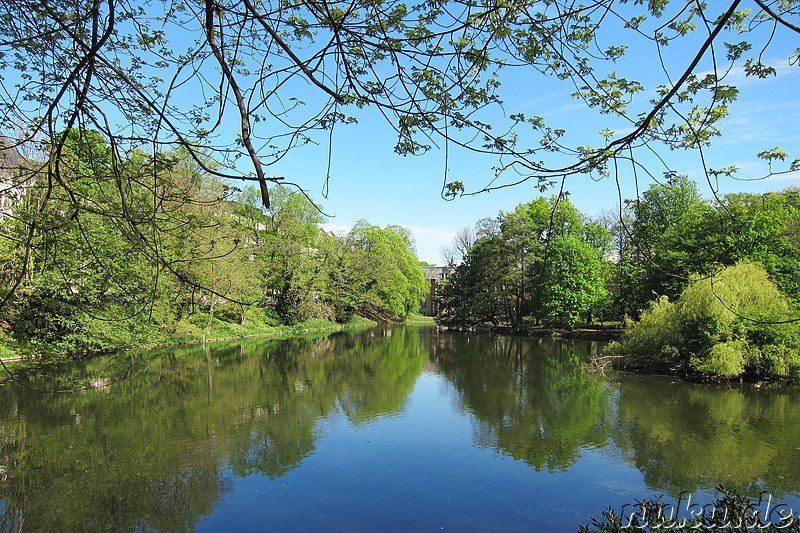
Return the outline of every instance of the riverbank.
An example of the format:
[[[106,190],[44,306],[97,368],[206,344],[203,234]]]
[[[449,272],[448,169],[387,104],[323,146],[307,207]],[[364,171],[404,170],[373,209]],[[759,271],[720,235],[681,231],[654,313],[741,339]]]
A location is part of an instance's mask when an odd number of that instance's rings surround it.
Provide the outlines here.
[[[10,362],[41,359],[48,357],[62,357],[76,355],[95,355],[139,349],[147,349],[186,344],[197,344],[235,340],[240,339],[290,335],[326,331],[334,331],[353,328],[377,326],[378,322],[360,317],[355,317],[346,323],[340,324],[324,320],[314,319],[291,325],[266,325],[262,324],[244,325],[215,320],[207,330],[189,322],[181,323],[168,333],[152,336],[145,341],[139,343],[104,347],[92,350],[63,350],[59,351],[47,350],[36,352],[29,349],[22,353],[7,339],[0,340],[0,362]]]
[[[541,337],[548,337],[572,339],[604,341],[619,340],[624,332],[623,328],[616,326],[609,326],[588,324],[572,329],[561,329],[547,328],[539,326],[516,328],[508,326],[495,326],[489,329],[491,332],[500,334],[511,335],[519,335]]]
[[[601,325],[587,324],[570,330],[566,329],[548,328],[540,326],[519,327],[505,326],[492,326],[469,328],[462,328],[439,326],[445,329],[449,329],[457,331],[471,330],[486,331],[497,334],[506,335],[540,337],[602,341],[611,341],[620,339],[624,331],[622,327],[614,325]]]
[[[797,383],[797,378],[756,375],[745,373],[735,376],[727,376],[698,371],[685,365],[645,359],[607,355],[599,355],[590,362],[595,370],[603,371],[611,369],[632,374],[670,376],[687,382],[700,383],[744,382],[762,385],[768,383]],[[516,328],[500,326],[489,328],[491,332],[503,335],[514,335],[538,337],[549,337],[565,339],[575,339],[606,342],[617,341],[622,337],[624,330],[621,326],[584,325],[572,330],[562,330],[537,327]]]

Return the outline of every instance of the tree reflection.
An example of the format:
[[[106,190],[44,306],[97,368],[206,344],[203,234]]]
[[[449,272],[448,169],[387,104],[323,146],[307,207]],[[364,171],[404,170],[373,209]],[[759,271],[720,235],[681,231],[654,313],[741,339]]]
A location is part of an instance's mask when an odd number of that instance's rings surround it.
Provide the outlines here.
[[[676,498],[683,492],[710,490],[721,484],[755,497],[767,490],[777,498],[800,491],[800,404],[797,400],[798,389],[767,384],[757,388],[746,384],[695,384],[663,377],[615,374],[613,382],[585,369],[588,352],[597,348],[597,344],[442,332],[431,337],[430,350],[440,370],[459,392],[460,408],[474,415],[475,441],[483,446],[494,448],[539,469],[564,470],[577,461],[584,447],[606,448],[609,457],[626,463],[642,472],[648,489],[669,494]]]
[[[601,447],[609,438],[603,422],[611,406],[602,379],[586,370],[586,351],[593,348],[591,343],[508,337],[440,333],[433,341],[435,347],[431,349],[440,370],[458,389],[463,404],[475,417],[475,439],[480,445],[497,449],[527,463],[535,469],[565,469],[575,463],[583,446]]]
[[[24,523],[25,531],[50,530],[78,531],[95,529],[181,531],[193,529],[199,518],[210,513],[226,489],[228,472],[238,477],[258,472],[275,479],[297,465],[314,450],[320,418],[342,415],[359,424],[399,410],[428,359],[414,329],[397,328],[385,339],[379,330],[356,334],[345,333],[326,337],[187,346],[141,354],[91,359],[78,365],[58,364],[39,370],[35,387],[63,388],[66,383],[92,382],[104,377],[109,386],[71,394],[42,394],[16,385],[0,388],[0,465],[4,492],[0,501],[1,523],[11,528]]]
[[[100,529],[177,531],[191,528],[199,516],[209,513],[225,488],[215,459],[208,447],[200,447],[189,454],[166,438],[170,431],[178,430],[178,440],[185,435],[176,424],[164,424],[162,416],[157,423],[133,422],[124,416],[127,408],[123,399],[97,391],[61,396],[42,396],[23,389],[6,387],[0,401],[3,422],[0,458],[5,468],[3,486],[4,518],[24,525],[24,531],[76,531]]]
[[[397,328],[390,330],[377,328],[358,335],[342,333],[312,342],[287,341],[261,349],[261,357],[252,357],[247,361],[259,361],[260,384],[250,397],[231,398],[222,403],[240,402],[238,424],[249,426],[249,432],[239,432],[235,448],[229,459],[235,475],[265,474],[274,479],[295,467],[314,450],[318,420],[338,415],[339,409],[354,425],[401,411],[404,403],[427,360],[427,353],[419,349],[418,333],[412,328]],[[217,378],[218,386],[224,391],[248,390],[248,386],[235,380],[250,380],[251,371],[243,367],[241,372],[226,374]]]
[[[641,470],[649,489],[678,496],[679,492],[711,489],[719,483],[755,494],[766,489],[777,497],[800,490],[800,408],[796,391],[767,384],[759,389],[744,385],[696,385],[653,376],[613,375],[613,380],[587,370],[585,363],[597,344],[440,331],[432,328],[397,327],[279,340],[262,339],[93,358],[74,364],[58,361],[28,374],[32,388],[52,390],[87,387],[82,393],[42,394],[10,382],[0,388],[0,530],[138,530],[191,531],[201,518],[214,512],[238,476],[257,474],[275,480],[302,464],[336,422],[361,427],[403,412],[421,372],[439,372],[457,409],[473,420],[473,442],[524,462],[537,471],[556,472],[570,468],[590,449]]]
[[[721,484],[755,497],[765,489],[777,497],[800,490],[800,450],[796,447],[800,439],[800,406],[796,400],[796,392],[776,385],[755,388],[747,384],[695,384],[654,377],[625,376],[619,388],[618,419],[615,424],[614,440],[624,451],[624,458],[644,474],[648,487],[677,497],[681,491],[693,492],[699,489],[710,489]]]

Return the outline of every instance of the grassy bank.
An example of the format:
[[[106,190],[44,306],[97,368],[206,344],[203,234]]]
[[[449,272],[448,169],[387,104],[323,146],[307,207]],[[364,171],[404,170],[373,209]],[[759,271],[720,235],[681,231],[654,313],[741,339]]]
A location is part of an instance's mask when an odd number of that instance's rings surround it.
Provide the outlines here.
[[[168,344],[223,340],[259,336],[284,335],[301,332],[331,330],[355,327],[374,326],[378,322],[359,317],[355,317],[346,323],[340,324],[320,319],[312,319],[291,325],[282,324],[267,320],[251,319],[242,324],[238,322],[226,320],[226,317],[214,317],[209,321],[207,314],[203,313],[197,316],[176,323],[173,331],[164,343]]]
[[[132,349],[143,349],[161,346],[228,340],[241,338],[286,335],[315,331],[330,331],[348,328],[376,326],[377,322],[360,317],[355,317],[351,320],[341,324],[319,319],[312,319],[291,325],[282,324],[268,315],[251,315],[242,323],[234,317],[221,314],[211,317],[207,313],[198,312],[166,326],[141,324],[134,328],[124,324],[107,323],[106,327],[94,335],[79,340],[87,347],[72,350],[68,342],[54,343],[21,344],[4,335],[0,337],[0,359],[11,361],[20,359],[62,356],[71,354],[104,353]]]
[[[425,324],[436,325],[435,318],[431,316],[416,314],[412,313],[405,319],[403,323],[408,324]]]

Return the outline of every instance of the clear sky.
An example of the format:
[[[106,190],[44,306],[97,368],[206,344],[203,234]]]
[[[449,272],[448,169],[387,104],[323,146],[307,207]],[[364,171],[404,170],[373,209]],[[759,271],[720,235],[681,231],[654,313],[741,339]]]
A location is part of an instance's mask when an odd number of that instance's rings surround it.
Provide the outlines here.
[[[479,189],[492,180],[496,158],[451,150],[448,162],[442,149],[434,149],[422,156],[399,156],[392,150],[397,137],[376,113],[366,110],[359,115],[358,125],[337,126],[333,136],[330,178],[325,198],[329,143],[324,131],[317,143],[297,148],[286,158],[266,171],[302,185],[331,217],[324,227],[344,235],[360,218],[379,226],[394,224],[411,229],[416,240],[419,259],[441,265],[440,247],[449,245],[455,232],[464,227],[473,227],[478,220],[509,210],[542,194],[548,196],[557,192],[557,187],[540,194],[532,182],[450,201],[440,198],[446,163],[448,167],[447,181],[461,180],[469,190]],[[778,146],[790,156],[774,170],[783,170],[800,155],[800,66],[789,64],[790,53],[798,43],[786,36],[787,41],[775,47],[775,55],[764,60],[775,67],[778,75],[766,80],[750,79],[732,71],[726,83],[739,83],[740,94],[722,125],[722,133],[703,154],[708,168],[739,167],[739,179],[759,178],[769,173],[766,163],[757,159],[755,154]],[[569,95],[575,90],[570,84],[545,80],[539,74],[519,72],[501,87],[505,114],[520,113],[543,116],[549,123],[567,129],[579,145],[602,146],[604,142],[597,132],[606,127],[615,128],[608,116],[600,116]],[[645,191],[653,179],[640,172],[635,177],[629,168],[621,168],[619,190],[613,177],[596,182],[586,175],[571,176],[564,185],[575,205],[587,216],[618,211],[620,199],[634,198],[638,191]],[[800,172],[754,181],[721,179],[713,184],[721,195],[730,192],[769,192],[800,184]],[[703,195],[710,198],[713,194],[697,153],[663,150],[659,151],[666,165],[698,182]],[[644,53],[628,58],[632,66],[654,60],[654,56]],[[648,164],[656,178],[662,178],[664,167],[654,160]],[[504,112],[497,108],[498,118]],[[510,182],[513,176],[502,177]]]

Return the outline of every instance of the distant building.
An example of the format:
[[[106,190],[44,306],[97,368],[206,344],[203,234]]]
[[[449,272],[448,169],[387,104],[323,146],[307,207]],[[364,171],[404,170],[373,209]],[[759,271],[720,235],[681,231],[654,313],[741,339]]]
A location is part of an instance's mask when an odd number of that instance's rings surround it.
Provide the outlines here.
[[[435,297],[439,284],[446,279],[454,272],[455,268],[450,266],[438,267],[423,266],[426,278],[429,282],[429,290],[425,300],[422,304],[420,313],[429,316],[437,316],[439,311]]]
[[[0,134],[0,220],[10,216],[14,207],[20,203],[26,191],[25,185],[31,178],[25,175],[25,170],[28,162],[19,152],[17,148],[5,137]]]

